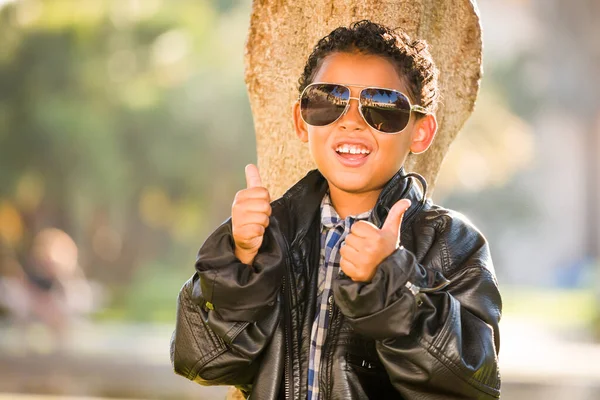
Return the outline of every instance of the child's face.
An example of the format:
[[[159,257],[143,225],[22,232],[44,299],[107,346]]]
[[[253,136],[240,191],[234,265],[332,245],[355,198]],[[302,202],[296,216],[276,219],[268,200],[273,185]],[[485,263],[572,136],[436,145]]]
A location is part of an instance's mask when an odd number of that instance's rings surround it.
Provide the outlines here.
[[[359,112],[357,100],[350,100],[350,107],[346,114],[330,125],[320,127],[308,125],[300,118],[300,109],[298,101],[294,106],[294,122],[297,134],[303,142],[307,142],[312,156],[318,168],[330,184],[347,193],[361,193],[381,190],[385,184],[402,166],[410,150],[419,153],[426,150],[433,138],[437,127],[434,115],[428,115],[416,121],[413,112],[406,128],[398,134],[387,134],[376,131],[367,124]],[[392,64],[383,57],[344,53],[333,53],[325,58],[313,81],[378,87],[398,90],[408,95],[408,91]],[[366,148],[370,154],[342,154],[335,150],[345,144],[358,146],[358,149]],[[358,97],[362,88],[349,86],[351,90],[351,97]]]

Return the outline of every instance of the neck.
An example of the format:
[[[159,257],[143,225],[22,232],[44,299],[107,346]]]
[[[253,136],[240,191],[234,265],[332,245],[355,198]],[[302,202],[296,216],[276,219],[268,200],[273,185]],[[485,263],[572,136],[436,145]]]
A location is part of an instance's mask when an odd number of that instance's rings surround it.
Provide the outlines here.
[[[380,194],[382,189],[375,190],[361,193],[351,193],[345,192],[331,184],[329,185],[330,193],[330,198],[333,206],[341,219],[345,219],[348,215],[357,215],[370,210],[374,207]]]

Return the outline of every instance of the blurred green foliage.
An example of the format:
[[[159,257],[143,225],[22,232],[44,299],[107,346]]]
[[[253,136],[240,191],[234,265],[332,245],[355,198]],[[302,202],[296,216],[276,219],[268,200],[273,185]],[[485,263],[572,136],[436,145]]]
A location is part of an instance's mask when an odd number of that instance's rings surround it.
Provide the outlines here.
[[[177,290],[192,273],[195,254],[206,235],[228,216],[233,195],[243,184],[243,165],[256,160],[254,130],[243,77],[243,48],[250,12],[250,2],[229,0],[128,1],[82,1],[48,0],[9,2],[0,8],[0,208],[5,216],[0,241],[4,254],[26,264],[33,236],[43,227],[56,227],[70,234],[79,247],[79,261],[87,276],[103,285],[110,300],[103,314],[130,319],[152,320],[172,318]]]

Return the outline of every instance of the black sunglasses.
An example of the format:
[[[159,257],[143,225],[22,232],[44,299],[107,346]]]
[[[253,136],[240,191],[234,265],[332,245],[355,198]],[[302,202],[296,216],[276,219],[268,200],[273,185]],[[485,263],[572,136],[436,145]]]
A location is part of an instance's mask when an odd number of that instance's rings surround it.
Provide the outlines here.
[[[299,97],[301,114],[302,119],[308,124],[314,126],[325,126],[333,123],[345,114],[349,108],[350,99],[358,100],[360,113],[368,125],[377,131],[388,134],[398,133],[405,129],[408,124],[412,110],[424,114],[429,113],[426,109],[418,105],[411,105],[410,101],[406,95],[396,90],[383,88],[329,83],[311,83],[303,91]],[[359,97],[351,97],[350,86],[362,88]]]

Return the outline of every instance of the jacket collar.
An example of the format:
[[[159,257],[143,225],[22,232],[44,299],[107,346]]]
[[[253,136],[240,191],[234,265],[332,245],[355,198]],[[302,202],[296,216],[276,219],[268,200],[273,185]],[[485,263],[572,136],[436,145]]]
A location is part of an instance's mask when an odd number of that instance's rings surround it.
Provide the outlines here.
[[[320,204],[328,188],[328,182],[318,170],[314,169],[309,172],[283,195],[283,199],[288,205],[291,229],[295,234],[295,238],[300,238],[305,235],[320,209]],[[411,206],[406,212],[403,221],[403,230],[412,217],[426,203],[427,184],[424,178],[416,172],[406,173],[403,166],[399,171],[388,181],[381,192],[371,215],[371,220],[376,226],[381,227],[391,207],[399,200],[405,198],[411,200]],[[423,189],[419,188],[419,185],[415,185],[415,180],[419,181]]]

